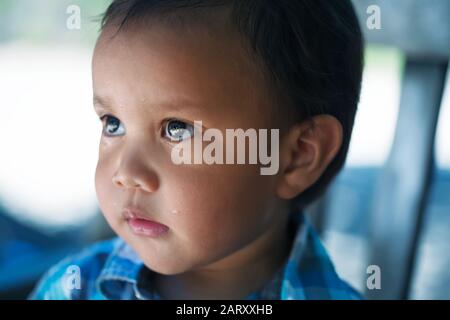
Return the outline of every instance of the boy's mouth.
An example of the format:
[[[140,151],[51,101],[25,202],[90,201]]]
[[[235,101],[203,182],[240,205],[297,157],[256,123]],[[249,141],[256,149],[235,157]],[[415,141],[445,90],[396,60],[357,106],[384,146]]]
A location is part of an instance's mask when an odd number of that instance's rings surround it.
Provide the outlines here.
[[[123,210],[123,215],[130,229],[133,233],[137,235],[150,237],[155,238],[159,237],[163,235],[168,232],[169,228],[168,226],[146,218],[147,214],[136,208],[128,207]]]

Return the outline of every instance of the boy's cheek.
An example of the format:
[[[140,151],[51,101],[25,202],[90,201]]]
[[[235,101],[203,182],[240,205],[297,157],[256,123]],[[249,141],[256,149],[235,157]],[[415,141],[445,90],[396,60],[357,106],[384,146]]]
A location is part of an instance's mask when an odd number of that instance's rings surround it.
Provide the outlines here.
[[[274,184],[267,180],[274,177],[260,176],[258,166],[244,165],[217,165],[185,166],[174,167],[170,170],[167,170],[165,175],[160,176],[162,189],[158,190],[164,199],[173,203],[177,207],[184,211],[188,211],[195,215],[203,214],[207,216],[212,216],[214,219],[221,220],[224,216],[233,219],[234,215],[239,216],[241,212],[256,212],[262,210],[266,207],[267,201],[274,196],[270,186]]]
[[[98,203],[102,212],[106,216],[112,216],[120,212],[121,208],[120,198],[118,193],[114,189],[112,182],[112,178],[107,173],[104,166],[99,162],[97,165],[95,173],[95,187]],[[108,219],[108,223],[110,220],[112,223],[112,219]]]
[[[152,206],[149,210],[154,210],[156,215],[161,218],[161,222],[180,226],[181,221],[186,220],[186,228],[192,220],[197,224],[201,221],[224,226],[230,223],[240,223],[246,225],[245,218],[242,213],[249,215],[256,214],[266,206],[267,199],[271,197],[270,192],[264,179],[268,179],[271,177],[260,177],[258,166],[240,165],[186,165],[178,166],[172,165],[168,166],[164,165],[160,167],[154,164],[158,169],[157,175],[160,181],[160,186],[154,193],[143,194],[141,200]],[[113,215],[120,219],[120,212],[126,204],[119,201],[127,201],[134,191],[127,190],[115,186],[112,181],[114,169],[110,160],[100,157],[95,172],[95,186],[99,205],[105,215]]]
[[[216,186],[212,180],[209,185],[198,186],[194,186],[191,192],[172,193],[170,197],[176,201],[177,214],[170,214],[168,218],[167,223],[173,227],[175,232],[179,232],[182,234],[189,234],[189,237],[215,242],[214,239],[218,240],[219,236],[225,239],[231,239],[241,232],[250,233],[252,229],[259,229],[259,224],[264,220],[259,218],[264,214],[260,210],[259,204],[240,190],[238,186],[230,186],[223,188],[220,183]]]

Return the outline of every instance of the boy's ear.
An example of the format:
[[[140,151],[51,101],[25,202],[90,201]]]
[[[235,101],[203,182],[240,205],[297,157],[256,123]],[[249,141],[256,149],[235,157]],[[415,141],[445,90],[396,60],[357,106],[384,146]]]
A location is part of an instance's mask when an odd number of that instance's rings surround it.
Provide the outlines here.
[[[280,172],[279,181],[277,185],[277,193],[280,198],[288,200],[297,196],[317,181],[334,158],[338,152],[342,144],[343,136],[343,131],[341,123],[334,117],[330,115],[318,115],[301,123],[294,125],[280,143]]]

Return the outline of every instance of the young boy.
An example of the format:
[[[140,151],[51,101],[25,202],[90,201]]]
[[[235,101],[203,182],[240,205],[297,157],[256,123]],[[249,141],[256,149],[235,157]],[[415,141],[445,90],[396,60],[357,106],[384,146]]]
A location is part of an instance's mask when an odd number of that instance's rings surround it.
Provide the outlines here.
[[[361,297],[337,275],[319,239],[303,216],[302,208],[320,195],[343,165],[348,148],[360,91],[362,68],[362,37],[350,0],[222,0],[115,0],[106,11],[93,57],[93,85],[95,109],[103,124],[95,182],[100,207],[108,223],[120,237],[93,246],[78,255],[67,258],[48,271],[31,296],[36,299],[356,299]],[[270,140],[270,148],[278,161],[276,174],[261,174],[261,166],[253,163],[204,162],[174,163],[173,152],[180,146],[189,146],[198,129],[194,121],[201,121],[202,129],[213,129],[217,135],[230,129],[279,130],[279,140]],[[237,151],[226,148],[226,153]]]

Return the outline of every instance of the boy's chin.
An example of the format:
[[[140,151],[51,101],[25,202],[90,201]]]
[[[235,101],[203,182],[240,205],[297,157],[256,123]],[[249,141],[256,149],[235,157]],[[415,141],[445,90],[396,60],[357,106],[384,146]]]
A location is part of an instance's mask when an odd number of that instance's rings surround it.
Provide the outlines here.
[[[183,259],[180,257],[172,257],[176,259],[175,260],[160,257],[162,258],[156,261],[154,256],[152,257],[144,257],[140,256],[144,264],[148,269],[161,275],[170,276],[181,274],[188,272],[201,270],[205,266],[209,263],[195,263],[194,261],[188,262],[188,258]]]
[[[170,276],[174,275],[181,274],[189,270],[190,268],[186,266],[182,266],[179,264],[169,265],[157,264],[144,261],[145,266],[150,270],[157,273],[161,275]]]

